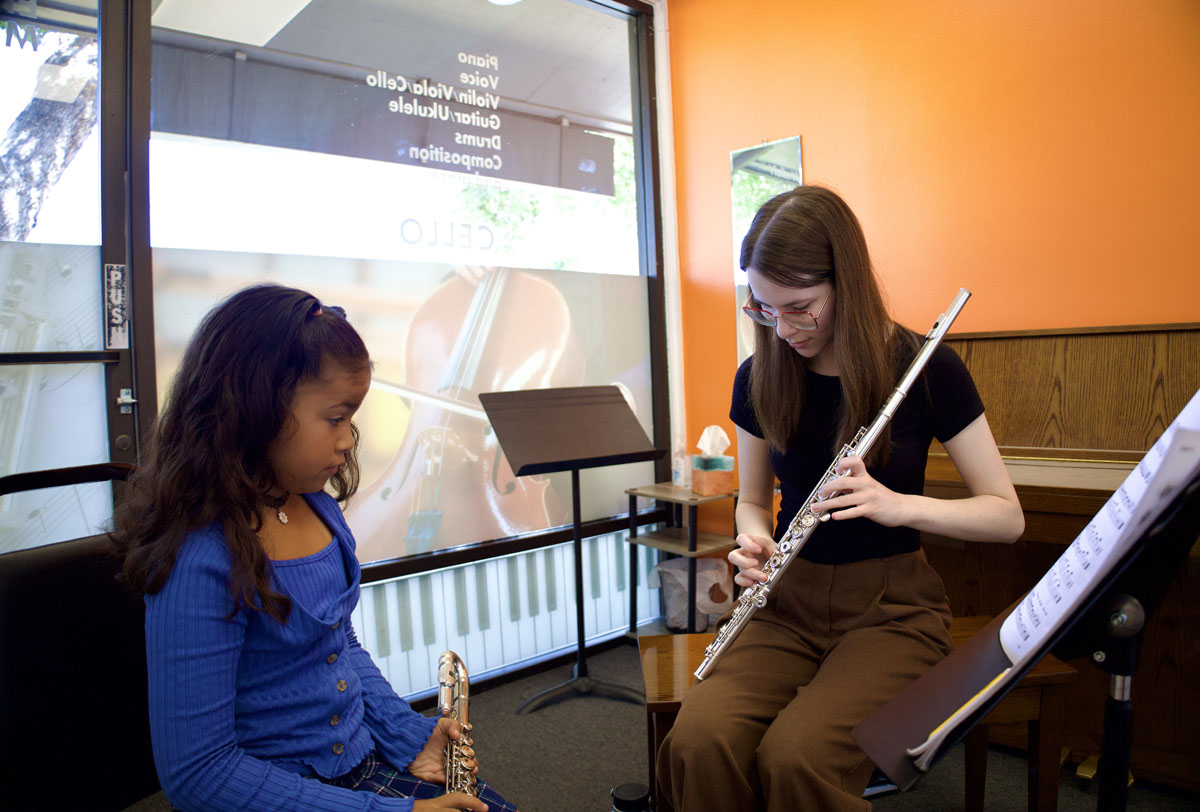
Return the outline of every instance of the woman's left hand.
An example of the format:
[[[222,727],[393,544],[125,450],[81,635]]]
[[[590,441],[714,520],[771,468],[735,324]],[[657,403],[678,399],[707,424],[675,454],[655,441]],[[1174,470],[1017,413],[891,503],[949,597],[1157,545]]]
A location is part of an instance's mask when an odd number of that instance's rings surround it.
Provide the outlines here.
[[[840,495],[816,503],[813,507],[814,512],[833,511],[831,517],[834,521],[860,517],[868,518],[882,525],[892,527],[906,524],[907,520],[904,514],[905,498],[884,486],[870,476],[862,459],[856,455],[844,458],[839,469],[842,476],[822,486],[818,492],[822,497],[835,493]]]
[[[424,747],[407,767],[408,772],[420,779],[437,783],[445,783],[446,777],[445,749],[450,740],[458,741],[462,735],[462,730],[459,722],[448,717],[441,717]],[[471,759],[472,773],[478,773],[478,764],[476,759]]]

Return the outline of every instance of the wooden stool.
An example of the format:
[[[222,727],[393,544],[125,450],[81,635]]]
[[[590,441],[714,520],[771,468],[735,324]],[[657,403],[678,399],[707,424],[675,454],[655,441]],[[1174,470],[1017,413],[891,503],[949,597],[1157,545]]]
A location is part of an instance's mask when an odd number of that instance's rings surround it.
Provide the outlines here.
[[[1066,683],[1077,677],[1076,669],[1047,654],[996,706],[965,738],[966,809],[970,812],[983,812],[989,723],[1028,722],[1028,807],[1031,812],[1056,812],[1061,748],[1065,717]],[[682,701],[694,680],[693,673],[703,659],[705,648],[714,637],[711,633],[641,636],[638,640],[646,698],[650,788],[656,787],[655,764],[657,750],[673,725]],[[991,620],[987,615],[953,619],[950,631],[957,647]]]

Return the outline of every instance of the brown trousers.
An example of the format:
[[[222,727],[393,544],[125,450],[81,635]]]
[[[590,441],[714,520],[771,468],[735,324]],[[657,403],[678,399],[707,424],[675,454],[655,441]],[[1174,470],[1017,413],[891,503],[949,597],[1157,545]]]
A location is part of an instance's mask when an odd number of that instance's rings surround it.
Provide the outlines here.
[[[875,767],[852,739],[852,728],[951,651],[950,616],[943,582],[919,552],[840,565],[822,565],[796,559],[769,594],[767,605],[757,611],[704,680],[692,686],[657,757],[658,809],[679,812],[725,811],[830,812],[871,809],[861,796]]]

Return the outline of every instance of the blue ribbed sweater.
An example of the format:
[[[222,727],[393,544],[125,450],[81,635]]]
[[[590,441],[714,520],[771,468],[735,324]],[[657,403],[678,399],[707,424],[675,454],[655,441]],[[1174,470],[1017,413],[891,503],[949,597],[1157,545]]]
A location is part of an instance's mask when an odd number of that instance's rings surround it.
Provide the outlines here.
[[[333,531],[337,555],[316,554],[317,568],[290,567],[274,576],[276,588],[294,598],[287,623],[282,624],[263,613],[243,608],[231,616],[230,555],[218,525],[188,534],[164,589],[146,598],[146,635],[151,729],[156,766],[167,798],[186,812],[397,810],[411,810],[413,802],[330,786],[302,776],[339,776],[353,769],[374,746],[395,767],[406,768],[431,735],[436,719],[419,715],[397,696],[355,637],[349,617],[359,598],[360,575],[353,539],[336,501],[325,492],[305,495],[309,504]],[[322,580],[335,591],[318,601],[313,590]],[[344,577],[330,579],[330,561],[344,572]]]

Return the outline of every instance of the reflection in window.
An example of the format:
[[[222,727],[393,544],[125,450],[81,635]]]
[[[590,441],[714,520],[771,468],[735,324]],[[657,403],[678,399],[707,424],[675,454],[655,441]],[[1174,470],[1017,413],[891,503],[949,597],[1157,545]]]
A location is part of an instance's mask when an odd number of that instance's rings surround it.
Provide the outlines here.
[[[98,129],[98,48],[95,36],[68,34],[7,20],[0,31],[0,245],[0,353],[67,352],[103,350],[100,281],[100,205]],[[108,460],[103,367],[99,365],[42,365],[0,365],[0,475],[103,462]],[[96,484],[12,494],[0,498],[0,553],[96,533],[112,514],[111,486]]]
[[[5,22],[5,44],[0,44],[0,128],[0,240],[99,244],[99,206],[97,117],[98,51],[96,37],[52,32],[43,33],[33,39],[7,35],[19,29],[16,22]]]
[[[4,474],[29,472],[108,461],[106,419],[101,405],[104,401],[104,372],[102,364],[45,364],[41,365],[0,365],[0,469]]]
[[[112,513],[112,489],[110,483],[87,483],[72,486],[17,493],[0,497],[0,554],[92,535],[105,531]]]
[[[42,365],[0,366],[0,472],[11,474],[91,464],[108,461],[105,415],[100,405],[104,402],[104,372],[100,364],[70,365]],[[111,515],[111,487],[105,483],[0,495],[0,553],[95,534]]]
[[[103,350],[103,332],[99,269],[100,255],[99,246],[54,245],[0,241],[0,352],[54,352]]]
[[[295,3],[274,17],[186,13],[190,0],[171,0],[155,13],[150,174],[158,380],[165,387],[200,316],[223,296],[261,279],[300,287],[345,308],[373,354],[375,384],[361,411],[363,486],[346,513],[366,562],[543,530],[570,522],[570,477],[514,478],[497,444],[476,397],[480,391],[619,383],[627,388],[648,434],[651,424],[647,287],[640,261],[634,157],[629,20],[566,0],[530,0],[509,8],[467,0],[428,3],[344,1],[336,4]],[[649,463],[587,472],[584,519],[625,512],[624,488],[650,481],[653,467]]]

